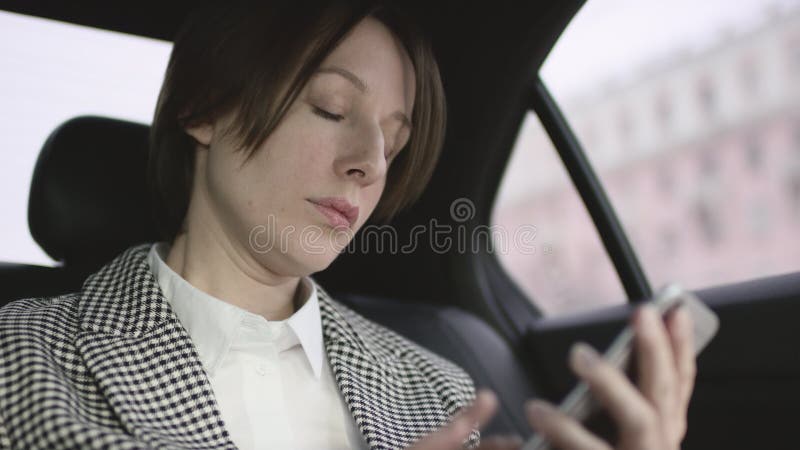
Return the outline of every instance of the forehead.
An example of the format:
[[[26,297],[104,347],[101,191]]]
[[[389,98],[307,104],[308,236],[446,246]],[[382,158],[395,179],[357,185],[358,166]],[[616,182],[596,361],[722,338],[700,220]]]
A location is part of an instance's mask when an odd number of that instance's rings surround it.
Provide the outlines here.
[[[338,67],[353,73],[363,84],[362,92],[399,102],[409,112],[413,104],[415,91],[415,75],[413,65],[404,47],[384,24],[373,18],[367,17],[357,24],[325,59],[320,67]],[[322,73],[335,73],[330,70]]]

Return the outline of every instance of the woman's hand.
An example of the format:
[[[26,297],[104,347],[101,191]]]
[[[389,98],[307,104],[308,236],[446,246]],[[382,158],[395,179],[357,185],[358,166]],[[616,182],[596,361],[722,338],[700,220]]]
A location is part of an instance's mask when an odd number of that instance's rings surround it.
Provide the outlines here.
[[[651,306],[644,306],[637,311],[633,318],[639,375],[638,390],[624,373],[603,361],[595,351],[583,344],[574,345],[570,355],[570,364],[578,376],[588,383],[595,397],[609,412],[619,428],[618,450],[677,450],[686,432],[686,415],[696,372],[691,318],[686,310],[680,308],[668,316],[665,325]],[[527,405],[528,417],[533,428],[557,447],[565,450],[612,449],[611,445],[588,431],[580,423],[562,414],[554,407],[540,400],[532,400]],[[491,392],[481,389],[472,405],[460,413],[450,424],[418,441],[411,449],[460,449],[473,427],[480,428],[491,418],[497,408],[497,400]],[[517,449],[521,447],[520,438],[500,437],[483,438],[479,449]]]
[[[637,389],[623,373],[607,364],[587,345],[575,345],[570,355],[570,364],[575,372],[588,383],[595,397],[608,411],[617,424],[619,431],[618,449],[629,450],[637,449],[670,450],[678,449],[686,431],[686,417],[696,372],[691,318],[686,310],[680,307],[666,319],[666,326],[652,307],[646,306],[639,309],[634,317],[633,324],[635,330],[639,380]],[[611,449],[610,445],[588,431],[578,423],[544,402],[534,400],[528,404],[528,417],[533,427],[557,447],[565,449]]]
[[[409,450],[455,450],[462,449],[463,443],[469,436],[473,428],[482,428],[495,413],[497,406],[496,396],[488,389],[480,389],[477,393],[475,401],[469,406],[463,409],[449,424],[417,441]],[[512,450],[520,448],[522,442],[519,437],[506,437],[494,436],[481,439],[481,444],[478,448],[484,450]]]

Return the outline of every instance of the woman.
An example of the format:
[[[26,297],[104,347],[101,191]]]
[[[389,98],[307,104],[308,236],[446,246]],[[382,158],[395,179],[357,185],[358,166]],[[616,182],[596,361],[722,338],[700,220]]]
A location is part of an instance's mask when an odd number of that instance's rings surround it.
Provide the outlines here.
[[[177,36],[154,119],[148,173],[164,242],[131,247],[87,279],[81,291],[54,298],[25,299],[11,303],[0,312],[1,447],[48,448],[374,448],[476,448],[479,444],[479,427],[493,415],[496,402],[490,391],[476,395],[472,379],[457,366],[355,313],[333,299],[308,275],[326,268],[370,216],[387,219],[417,198],[432,172],[443,139],[445,106],[438,70],[429,48],[410,25],[387,8],[349,3],[306,4],[276,1],[271,4],[221,6],[196,12]],[[676,449],[683,436],[694,367],[688,318],[682,311],[672,317],[667,328],[646,308],[636,318],[641,380],[639,390],[585,347],[576,347],[571,356],[573,367],[591,386],[620,426],[620,448]],[[605,443],[543,403],[535,401],[530,408],[531,424],[563,448],[609,448]],[[478,448],[518,448],[518,440],[489,437]]]

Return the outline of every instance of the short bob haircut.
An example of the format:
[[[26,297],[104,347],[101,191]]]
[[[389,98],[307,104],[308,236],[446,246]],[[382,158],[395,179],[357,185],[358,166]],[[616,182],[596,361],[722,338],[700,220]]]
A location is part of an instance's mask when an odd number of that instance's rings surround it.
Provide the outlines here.
[[[244,2],[220,2],[194,10],[176,36],[151,127],[147,180],[153,198],[155,218],[161,237],[171,242],[183,231],[193,183],[196,142],[185,132],[185,127],[210,122],[229,113],[234,114],[229,131],[237,140],[248,161],[280,122],[291,105],[325,58],[357,23],[369,16],[383,23],[404,47],[414,67],[416,83],[415,104],[411,115],[412,130],[404,151],[395,158],[388,172],[385,190],[376,208],[374,218],[385,223],[418,199],[430,179],[441,150],[446,122],[446,104],[438,67],[430,45],[410,20],[399,11],[385,3],[369,2],[275,0]]]

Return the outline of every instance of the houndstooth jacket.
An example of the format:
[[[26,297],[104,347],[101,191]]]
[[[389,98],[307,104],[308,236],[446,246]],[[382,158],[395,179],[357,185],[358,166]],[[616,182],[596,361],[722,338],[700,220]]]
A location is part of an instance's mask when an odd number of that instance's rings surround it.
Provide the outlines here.
[[[149,244],[132,246],[87,279],[79,292],[54,297],[21,299],[0,308],[0,448],[51,449],[143,449],[148,448],[235,449],[224,425],[208,378],[191,339],[168,304],[146,261]],[[400,448],[446,424],[460,408],[474,400],[474,386],[470,377],[455,364],[370,321],[335,300],[317,284],[325,348],[338,387],[368,445],[374,449]],[[479,442],[479,430],[474,430],[463,446],[473,449]]]

